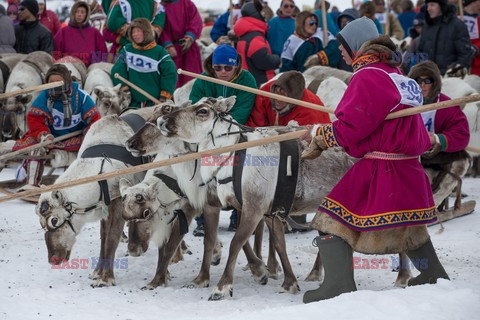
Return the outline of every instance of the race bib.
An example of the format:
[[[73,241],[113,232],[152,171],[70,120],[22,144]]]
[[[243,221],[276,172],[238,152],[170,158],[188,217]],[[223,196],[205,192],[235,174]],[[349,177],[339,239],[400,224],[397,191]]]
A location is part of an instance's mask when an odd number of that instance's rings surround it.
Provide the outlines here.
[[[233,23],[233,25],[242,17],[241,13],[241,9],[236,9],[232,10],[232,17],[229,16],[227,23],[227,27],[230,29],[232,28],[231,23]]]
[[[386,23],[387,15],[386,13],[376,13],[376,17],[378,21],[382,24],[385,24]]]
[[[400,103],[406,105],[412,106],[414,107],[423,105],[423,97],[421,89],[416,81],[412,79],[402,75],[394,73],[388,74],[395,84],[401,96],[401,100]]]
[[[426,129],[429,133],[430,132],[434,133],[434,124],[436,112],[438,110],[431,110],[433,111],[429,111],[421,113],[421,115]]]
[[[70,126],[65,127],[63,126],[64,120],[64,116],[63,112],[61,112],[55,109],[52,109],[53,122],[53,126],[55,130],[63,130],[72,128],[76,126],[82,121],[81,116],[81,114],[76,114],[72,115],[72,120]]]
[[[467,27],[469,33],[470,39],[478,39],[479,37],[478,21],[477,17],[465,16],[464,17],[464,21]]]
[[[132,11],[131,6],[129,2],[125,0],[119,0],[119,6],[120,6],[123,17],[126,19],[127,23],[131,23],[132,19]]]
[[[127,51],[126,54],[127,69],[132,69],[138,72],[144,73],[157,72],[158,64],[159,62],[151,58],[141,55],[133,53]]]

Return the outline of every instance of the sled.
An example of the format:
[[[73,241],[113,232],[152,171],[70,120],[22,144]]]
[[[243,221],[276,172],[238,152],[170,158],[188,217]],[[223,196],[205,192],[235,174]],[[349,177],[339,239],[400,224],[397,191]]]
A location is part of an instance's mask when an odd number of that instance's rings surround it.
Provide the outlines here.
[[[38,203],[39,197],[40,196],[29,196],[20,198],[22,200],[32,203]],[[2,193],[6,195],[14,194],[17,192],[0,186],[0,193]]]
[[[459,206],[461,207],[457,209],[451,208],[447,210],[443,211],[437,212],[438,220],[435,222],[428,225],[431,226],[451,220],[460,217],[470,214],[475,211],[476,201],[472,200],[464,202]]]
[[[13,180],[0,181],[0,193],[4,193],[6,195],[15,194],[19,188],[21,188],[24,184],[25,183],[20,183],[15,180],[16,179],[11,179]],[[55,181],[59,176],[60,175],[46,175],[42,177],[42,181],[41,181],[43,185],[50,185],[54,183]],[[39,196],[28,196],[26,197],[21,199],[25,201],[33,203],[37,203],[39,198]]]

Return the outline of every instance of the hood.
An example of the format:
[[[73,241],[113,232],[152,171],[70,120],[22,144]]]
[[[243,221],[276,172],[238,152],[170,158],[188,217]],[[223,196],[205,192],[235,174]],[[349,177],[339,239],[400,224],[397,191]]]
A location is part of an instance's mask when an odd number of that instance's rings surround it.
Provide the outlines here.
[[[257,31],[262,33],[264,35],[266,34],[268,27],[268,26],[265,22],[255,18],[249,17],[241,17],[234,26],[234,32],[237,37],[241,37],[249,32]]]
[[[82,1],[78,1],[73,4],[73,5],[70,12],[70,24],[75,25],[77,25],[78,24],[74,22],[75,20],[75,13],[78,7],[84,7],[86,10],[87,14],[85,20],[79,25],[83,25],[87,23],[90,19],[90,7],[86,2]]]
[[[275,82],[271,87],[271,92],[274,92],[276,87],[280,87],[282,89],[287,93],[288,97],[300,100],[303,98],[305,87],[305,79],[301,72],[295,71],[289,71],[283,73]]]
[[[457,10],[455,6],[451,4],[446,4],[448,5],[441,5],[442,15],[441,17],[438,17],[434,19],[431,18],[428,12],[428,10],[425,11],[425,20],[428,25],[433,25],[435,22],[440,21],[446,23],[453,19],[454,18],[456,18],[456,14]]]
[[[315,14],[309,11],[302,11],[296,16],[295,21],[295,30],[296,34],[305,39],[310,37],[310,35],[306,34],[304,30],[304,24],[306,20],[310,17],[313,17],[317,22],[317,28],[319,23],[318,18]]]
[[[383,35],[377,38],[366,42],[360,47],[359,52],[357,56],[358,57],[370,54],[374,54],[380,57],[386,57],[386,59],[382,58],[381,62],[385,62],[392,67],[397,67],[401,65],[401,61],[397,62],[393,62],[393,54],[397,49],[396,45],[392,41],[387,35]]]
[[[430,77],[434,79],[434,83],[432,87],[432,97],[436,97],[441,91],[441,86],[442,82],[440,71],[438,67],[434,62],[430,61],[426,61],[418,64],[413,67],[408,75],[409,78],[415,79],[421,76],[426,76]]]
[[[142,31],[144,35],[144,42],[140,45],[142,46],[147,45],[153,42],[156,38],[156,34],[149,20],[145,18],[137,18],[132,21],[132,22],[130,26],[127,31],[127,38],[133,43],[134,43],[132,38],[131,35],[133,28],[140,28]]]
[[[337,16],[337,21],[336,19],[337,25],[340,29],[340,24],[341,18],[345,17],[349,19],[349,21],[352,21],[356,19],[360,18],[360,14],[357,9],[351,8],[345,10]]]

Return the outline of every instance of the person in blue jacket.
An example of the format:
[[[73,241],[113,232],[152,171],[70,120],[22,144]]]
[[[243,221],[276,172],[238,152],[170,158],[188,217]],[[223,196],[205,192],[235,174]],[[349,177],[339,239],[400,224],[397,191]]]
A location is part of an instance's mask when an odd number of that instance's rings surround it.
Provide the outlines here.
[[[325,1],[326,9],[327,13],[326,14],[327,25],[328,31],[334,35],[335,36],[339,31],[339,30],[334,20],[328,12],[329,6],[330,8],[330,3],[327,1]],[[315,3],[314,8],[314,12],[317,16],[318,17],[319,25],[317,25],[321,28],[323,28],[323,23],[321,5],[321,0],[316,0]]]
[[[239,0],[238,4],[234,5],[232,12],[234,18],[230,19],[230,9],[220,16],[215,22],[211,30],[210,35],[212,41],[218,44],[221,43],[223,37],[226,37],[228,33],[232,28],[236,21],[241,18],[241,8],[244,3],[251,1],[252,0]]]
[[[293,0],[281,0],[280,8],[277,12],[277,16],[268,21],[269,28],[267,32],[267,39],[270,45],[273,54],[281,55],[283,48],[285,42],[291,34],[293,34],[295,30],[295,20],[293,17],[295,10],[295,4]]]

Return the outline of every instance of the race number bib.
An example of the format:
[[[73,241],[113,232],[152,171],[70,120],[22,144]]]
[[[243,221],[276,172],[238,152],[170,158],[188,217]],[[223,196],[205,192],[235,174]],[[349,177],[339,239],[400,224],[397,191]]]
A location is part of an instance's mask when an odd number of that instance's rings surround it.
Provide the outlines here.
[[[70,126],[64,127],[63,122],[64,124],[64,116],[63,112],[61,112],[55,109],[52,109],[53,122],[53,126],[55,130],[63,130],[72,128],[78,125],[82,120],[81,118],[81,114],[76,114],[72,115],[72,118]]]
[[[436,112],[436,110],[431,110],[433,111],[429,111],[421,113],[421,115],[426,129],[429,133],[430,132],[434,133],[434,124]]]
[[[127,51],[126,54],[127,69],[132,69],[138,72],[144,73],[157,72],[158,64],[159,62],[151,58],[141,55],[133,53]]]
[[[479,34],[478,21],[477,17],[465,16],[464,17],[464,21],[467,27],[469,33],[470,39],[477,39],[479,38]]]
[[[387,14],[385,13],[376,13],[376,17],[378,21],[382,24],[385,24],[387,19]]]
[[[227,23],[227,27],[231,29],[232,28],[231,24],[231,22],[234,26],[236,22],[242,17],[241,13],[241,9],[235,9],[233,10],[232,11],[232,17],[229,16]]]
[[[119,0],[119,6],[120,6],[123,17],[126,19],[127,23],[131,23],[132,19],[132,11],[131,6],[129,2],[125,0]]]
[[[423,105],[423,98],[421,89],[416,81],[412,79],[399,74],[393,73],[388,74],[395,84],[401,96],[401,102],[399,103],[415,107]]]

